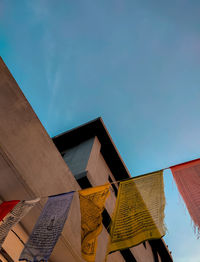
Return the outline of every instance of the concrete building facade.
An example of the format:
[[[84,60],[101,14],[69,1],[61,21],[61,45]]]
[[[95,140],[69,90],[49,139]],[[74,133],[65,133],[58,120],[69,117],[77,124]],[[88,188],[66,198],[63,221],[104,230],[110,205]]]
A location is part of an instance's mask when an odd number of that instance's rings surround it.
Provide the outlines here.
[[[54,249],[49,261],[52,262],[67,262],[84,261],[81,256],[80,220],[81,222],[78,192],[76,192],[82,188],[101,185],[107,182],[113,182],[130,177],[130,175],[105,126],[101,118],[96,119],[84,125],[57,136],[52,139],[50,138],[4,63],[0,58],[0,176],[2,183],[0,183],[0,197],[1,201],[17,199],[21,200],[57,194],[74,190],[76,191],[70,210],[69,215],[61,236]],[[19,256],[46,201],[43,197],[39,204],[37,204],[19,224],[15,226],[6,239],[0,251],[0,260],[9,262],[18,261]],[[172,261],[171,256],[163,240],[156,240],[154,241],[147,241],[135,247],[125,250],[113,253],[108,256],[108,262],[136,261],[140,262],[167,261]],[[103,230],[98,239],[98,247],[96,257],[96,262],[104,261],[108,237],[109,236],[108,227],[115,204],[118,187],[118,183],[112,185],[112,190],[110,196],[106,202],[106,208],[103,213]]]

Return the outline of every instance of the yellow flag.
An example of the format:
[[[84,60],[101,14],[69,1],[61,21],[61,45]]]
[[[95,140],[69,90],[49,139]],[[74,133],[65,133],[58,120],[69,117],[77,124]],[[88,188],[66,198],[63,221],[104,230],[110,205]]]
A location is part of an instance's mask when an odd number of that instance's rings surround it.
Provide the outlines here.
[[[107,198],[110,192],[109,189],[110,184],[105,184],[105,185],[87,189],[79,191],[80,204],[81,216],[81,246],[82,256],[86,261],[90,262],[94,262],[96,253],[97,243],[97,237],[102,230],[102,212],[104,208],[106,198]]]
[[[147,175],[121,182],[120,184],[115,211],[113,217],[111,227],[110,239],[108,247],[108,253],[127,248],[137,245],[146,240],[154,239],[158,239],[162,237],[165,233],[165,229],[163,221],[164,219],[164,212],[165,202],[163,178],[163,170],[158,172],[152,173]]]

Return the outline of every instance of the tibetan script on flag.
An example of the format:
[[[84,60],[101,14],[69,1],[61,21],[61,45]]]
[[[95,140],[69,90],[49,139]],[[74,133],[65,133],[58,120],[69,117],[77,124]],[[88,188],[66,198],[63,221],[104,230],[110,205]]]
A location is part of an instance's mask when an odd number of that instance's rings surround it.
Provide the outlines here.
[[[189,213],[194,223],[195,229],[197,229],[198,230],[197,235],[198,233],[198,237],[200,237],[200,159],[199,159],[192,161],[178,165],[171,167],[171,170],[175,181],[179,191],[187,207]]]
[[[33,206],[34,208],[35,204],[40,200],[39,198],[34,200],[28,201],[21,201],[17,204],[14,207],[3,219],[0,223],[0,248],[3,243],[7,235],[13,226],[14,226],[30,211]]]
[[[20,261],[22,260],[35,262],[38,261],[48,261],[48,260],[59,237],[62,231],[64,225],[67,218],[70,207],[73,197],[74,192],[70,192],[63,194],[49,197],[44,207],[40,216],[37,221],[28,241],[25,246],[20,256]]]
[[[110,191],[109,190],[109,184],[105,184],[107,185],[100,186],[79,191],[80,204],[81,216],[81,246],[82,256],[86,261],[90,262],[94,262],[96,253],[97,243],[97,238],[102,230],[102,214],[105,204],[106,199],[109,195]]]
[[[164,235],[165,231],[164,224],[163,225],[165,203],[163,179],[163,171],[158,172],[121,182],[119,189],[116,206],[111,225],[110,239],[108,247],[108,253],[127,248],[137,245],[146,240],[153,239],[159,239]]]

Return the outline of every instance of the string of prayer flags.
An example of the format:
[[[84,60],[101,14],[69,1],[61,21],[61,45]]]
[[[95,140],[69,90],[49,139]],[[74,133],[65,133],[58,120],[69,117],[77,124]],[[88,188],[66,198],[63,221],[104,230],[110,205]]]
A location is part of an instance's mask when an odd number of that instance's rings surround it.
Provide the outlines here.
[[[111,226],[110,238],[108,246],[107,253],[113,252],[119,250],[125,249],[139,244],[144,241],[152,239],[158,239],[162,237],[165,233],[165,229],[163,221],[164,219],[164,212],[165,202],[163,178],[163,171],[160,171],[153,173],[133,179],[128,180],[120,182],[119,190],[117,198],[116,206],[113,217],[112,221]]]
[[[38,197],[37,199],[29,201],[21,201],[14,205],[16,203],[14,201],[11,205],[11,202],[9,207],[7,206],[8,209],[10,209],[13,204],[14,206],[12,210],[8,213],[7,214],[0,223],[0,248],[9,232],[12,228],[14,226],[31,210],[40,199]],[[3,202],[6,203],[2,206],[6,207],[7,203],[6,205],[7,202]],[[4,213],[5,214],[3,211],[2,214]]]
[[[105,202],[110,193],[109,188],[110,186],[108,182],[106,185],[91,188],[79,191],[80,204],[81,218],[81,248],[82,256],[86,261],[90,262],[94,262],[96,253],[97,245],[97,238],[102,230],[102,213],[105,206]]]
[[[74,191],[62,194],[48,197],[48,199],[36,223],[27,243],[26,243],[24,248],[20,256],[19,260],[21,261],[25,260],[26,261],[35,262],[44,261],[48,261],[48,260],[59,237],[60,236],[68,215],[72,200],[73,199]]]
[[[11,201],[6,201],[0,204],[0,221],[13,209],[16,205],[17,204],[21,201],[19,200],[13,200]]]
[[[192,161],[174,166],[170,168],[171,170],[178,189],[187,207],[189,213],[194,223],[194,226],[197,231],[198,236],[200,236],[200,159],[199,159]]]

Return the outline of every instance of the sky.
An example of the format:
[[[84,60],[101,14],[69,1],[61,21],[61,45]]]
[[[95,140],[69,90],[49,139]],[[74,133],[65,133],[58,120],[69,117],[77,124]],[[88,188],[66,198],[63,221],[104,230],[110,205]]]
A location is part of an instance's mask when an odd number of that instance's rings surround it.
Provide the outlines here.
[[[164,168],[200,157],[200,123],[199,119],[200,103],[200,0],[194,0],[81,0],[72,1],[64,0],[0,0],[0,54],[41,121],[48,133],[52,137],[95,118],[101,116],[132,176],[143,174]],[[190,217],[185,206],[178,193],[170,171],[166,169],[164,173],[166,200],[165,221],[168,231],[164,238],[171,251],[175,262],[200,262],[200,242],[195,235]]]

